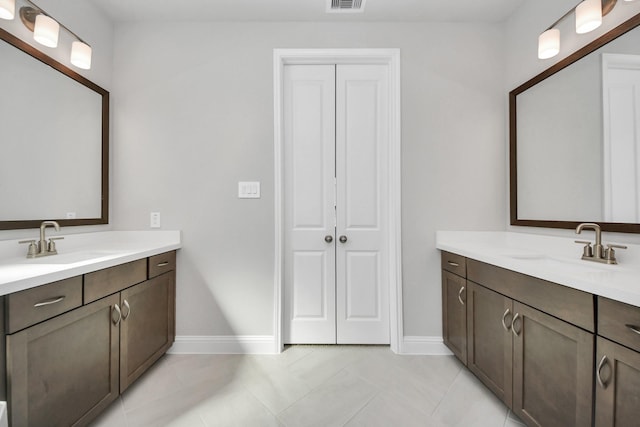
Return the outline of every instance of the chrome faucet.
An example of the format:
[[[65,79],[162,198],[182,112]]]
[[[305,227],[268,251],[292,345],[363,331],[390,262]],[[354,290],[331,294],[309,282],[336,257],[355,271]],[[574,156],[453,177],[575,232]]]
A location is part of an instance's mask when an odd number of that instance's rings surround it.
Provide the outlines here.
[[[63,237],[51,237],[48,242],[46,241],[45,230],[47,226],[53,226],[57,232],[61,229],[59,225],[56,221],[43,221],[40,226],[40,238],[37,244],[35,239],[19,241],[20,244],[25,243],[29,243],[27,258],[34,258],[58,254],[55,244],[55,240],[60,240],[65,238]]]
[[[611,244],[607,244],[605,250],[602,244],[601,231],[601,227],[595,223],[581,223],[576,228],[576,234],[580,234],[583,229],[593,229],[595,232],[595,242],[592,249],[590,241],[575,241],[576,243],[585,244],[583,251],[582,259],[585,260],[599,262],[609,264],[617,264],[614,248],[627,249],[626,246]]]

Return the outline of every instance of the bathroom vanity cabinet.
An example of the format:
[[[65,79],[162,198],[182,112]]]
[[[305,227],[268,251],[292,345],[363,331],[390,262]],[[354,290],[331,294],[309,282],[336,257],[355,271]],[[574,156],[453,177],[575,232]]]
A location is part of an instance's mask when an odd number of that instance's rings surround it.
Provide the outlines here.
[[[4,304],[0,304],[5,311],[7,399],[11,426],[85,426],[92,420],[169,349],[175,339],[175,251],[172,251],[4,296]]]
[[[596,346],[596,364],[595,423],[596,427],[630,426],[638,424],[640,400],[640,308],[598,296],[598,334]]]
[[[451,350],[457,358],[461,360],[463,364],[467,364],[467,319],[465,302],[466,298],[466,262],[465,258],[455,254],[449,253],[443,253],[442,258],[442,285],[443,307],[443,335],[445,343]]]
[[[592,422],[594,333],[595,329],[593,296],[587,293],[521,274],[471,259],[465,259],[466,273],[466,327],[467,367],[529,426],[589,426]],[[451,306],[450,297],[443,295],[443,311],[449,311]],[[442,252],[443,267],[453,254]],[[450,345],[451,339],[445,338],[445,342],[455,354],[459,347]],[[443,270],[443,287],[450,273]],[[448,325],[444,325],[445,335],[450,334]],[[445,323],[452,317],[448,316]]]

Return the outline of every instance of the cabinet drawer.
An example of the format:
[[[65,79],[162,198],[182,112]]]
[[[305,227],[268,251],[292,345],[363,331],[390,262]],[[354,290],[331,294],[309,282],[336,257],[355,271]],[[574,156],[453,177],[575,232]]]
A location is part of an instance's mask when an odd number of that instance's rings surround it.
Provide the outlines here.
[[[86,274],[84,277],[84,303],[86,304],[117,292],[143,281],[147,279],[147,258]]]
[[[158,276],[172,270],[175,270],[176,258],[176,252],[174,251],[169,252],[149,257],[148,273],[148,277],[151,278]]]
[[[10,294],[6,298],[7,320],[7,333],[11,334],[15,332],[78,307],[82,305],[82,276],[72,278]]]
[[[448,252],[444,251],[442,252],[441,261],[442,269],[453,273],[457,275],[462,277],[466,277],[466,258],[462,256]]]
[[[598,296],[598,335],[602,336],[640,352],[640,308]]]

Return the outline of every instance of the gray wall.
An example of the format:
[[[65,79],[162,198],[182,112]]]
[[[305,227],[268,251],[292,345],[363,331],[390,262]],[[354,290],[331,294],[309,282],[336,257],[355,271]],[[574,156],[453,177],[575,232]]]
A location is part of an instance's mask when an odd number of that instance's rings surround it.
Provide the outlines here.
[[[436,229],[505,229],[505,112],[503,100],[504,36],[502,25],[386,23],[215,23],[120,24],[116,28],[114,74],[115,123],[114,144],[114,225],[122,229],[148,228],[150,210],[162,212],[163,229],[183,229],[184,247],[179,258],[177,335],[273,335],[274,239],[273,94],[273,48],[401,48],[402,62],[402,195],[404,326],[406,336],[441,336],[441,299],[438,254],[435,248]],[[237,181],[261,180],[263,197],[259,200],[237,200]]]

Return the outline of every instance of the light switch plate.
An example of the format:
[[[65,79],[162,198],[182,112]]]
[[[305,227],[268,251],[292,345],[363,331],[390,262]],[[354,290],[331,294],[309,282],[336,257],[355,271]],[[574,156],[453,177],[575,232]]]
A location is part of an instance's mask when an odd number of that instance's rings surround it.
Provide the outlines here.
[[[261,198],[260,193],[260,182],[238,182],[238,198],[253,199]]]
[[[150,215],[150,228],[160,228],[161,226],[161,217],[160,212],[151,212]]]

